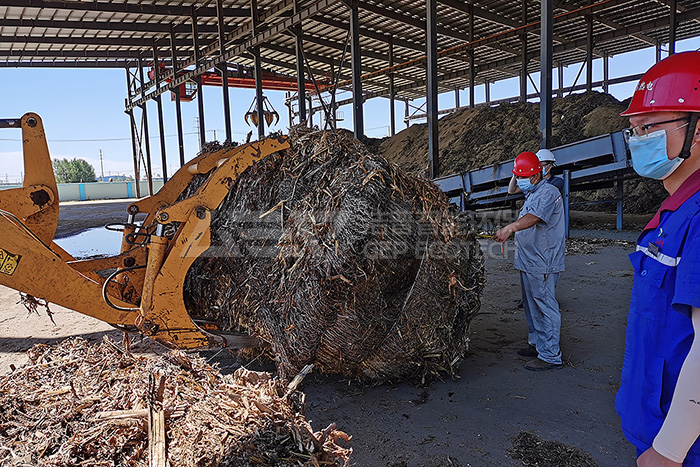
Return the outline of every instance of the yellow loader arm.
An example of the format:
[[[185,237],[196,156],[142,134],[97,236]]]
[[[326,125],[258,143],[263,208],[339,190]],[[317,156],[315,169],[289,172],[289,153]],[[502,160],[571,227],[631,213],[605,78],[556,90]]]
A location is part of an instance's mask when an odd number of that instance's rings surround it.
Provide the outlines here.
[[[257,346],[257,340],[249,336],[221,332],[213,323],[196,324],[185,308],[183,294],[185,275],[192,264],[210,245],[210,227],[212,212],[219,207],[237,177],[249,166],[268,155],[290,147],[285,137],[267,139],[198,156],[180,169],[155,195],[137,201],[129,206],[119,255],[91,260],[77,260],[52,241],[58,222],[58,193],[42,122],[38,115],[29,112],[20,119],[0,119],[0,128],[22,128],[25,174],[24,187],[0,190],[0,284],[96,318],[125,330],[135,329],[166,346],[183,349],[198,349],[222,347],[237,348]],[[177,201],[194,176],[209,173],[208,178],[192,196]],[[141,225],[134,224],[135,215],[145,213],[146,217]],[[107,279],[99,271],[112,271]]]

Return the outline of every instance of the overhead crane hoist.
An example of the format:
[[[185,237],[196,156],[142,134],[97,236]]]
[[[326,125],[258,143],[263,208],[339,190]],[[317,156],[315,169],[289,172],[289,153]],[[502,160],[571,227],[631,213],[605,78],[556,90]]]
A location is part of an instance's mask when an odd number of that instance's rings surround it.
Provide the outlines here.
[[[0,284],[104,321],[122,330],[137,331],[170,348],[190,349],[255,347],[258,341],[250,336],[223,332],[213,323],[189,314],[184,305],[183,289],[186,273],[195,260],[209,248],[212,212],[218,208],[236,179],[248,166],[270,154],[289,148],[290,144],[285,137],[274,137],[198,156],[180,169],[155,195],[141,199],[128,206],[126,223],[110,226],[123,232],[120,254],[111,257],[81,260],[73,257],[54,242],[59,210],[58,193],[42,121],[37,114],[27,113],[20,119],[0,119],[0,128],[22,128],[25,177],[22,188],[0,189]],[[195,193],[184,199],[178,199],[195,175],[208,174],[207,179]],[[135,215],[145,213],[146,217],[140,225],[135,222]],[[113,270],[107,278],[98,273]]]

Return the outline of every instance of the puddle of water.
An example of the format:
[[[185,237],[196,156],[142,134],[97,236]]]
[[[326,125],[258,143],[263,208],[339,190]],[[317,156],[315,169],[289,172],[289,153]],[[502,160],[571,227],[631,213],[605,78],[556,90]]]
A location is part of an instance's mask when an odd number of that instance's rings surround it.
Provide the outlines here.
[[[111,256],[119,254],[122,237],[122,233],[108,230],[103,227],[99,227],[87,230],[75,235],[54,240],[58,245],[77,259],[83,259],[98,256]]]

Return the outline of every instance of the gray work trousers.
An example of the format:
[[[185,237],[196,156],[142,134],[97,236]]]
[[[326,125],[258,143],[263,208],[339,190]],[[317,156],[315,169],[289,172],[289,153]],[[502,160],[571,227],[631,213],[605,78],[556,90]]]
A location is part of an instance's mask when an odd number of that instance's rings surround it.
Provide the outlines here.
[[[538,353],[538,358],[546,362],[557,364],[562,364],[561,353],[559,343],[560,337],[561,317],[558,303],[555,297],[555,287],[559,278],[559,273],[541,274],[528,273],[520,271],[523,305],[528,325],[528,342],[535,347]]]

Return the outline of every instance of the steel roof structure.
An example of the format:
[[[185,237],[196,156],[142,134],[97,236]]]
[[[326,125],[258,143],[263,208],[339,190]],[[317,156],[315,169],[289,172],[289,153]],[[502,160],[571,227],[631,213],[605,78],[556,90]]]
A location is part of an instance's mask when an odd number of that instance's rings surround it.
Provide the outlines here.
[[[381,96],[407,100],[426,97],[426,89],[442,92],[468,88],[473,92],[474,86],[520,76],[522,99],[529,73],[540,71],[542,16],[542,5],[551,6],[551,65],[555,67],[589,62],[594,59],[661,45],[700,35],[700,0],[250,0],[1,0],[0,5],[0,67],[25,67],[126,68],[130,86],[126,106],[129,111],[186,83],[196,81],[198,75],[218,68],[222,74],[241,68],[257,74],[261,69],[317,82],[320,91],[343,89],[353,92],[355,113],[360,113],[363,99]],[[334,108],[353,99],[330,104],[327,99],[322,105]],[[299,114],[305,116],[305,99],[300,99]],[[143,69],[155,67],[156,71],[150,78]],[[362,134],[361,122],[355,121],[356,133]],[[590,88],[592,79],[588,70],[586,82]],[[437,112],[428,102],[428,114]]]
[[[196,18],[203,63],[215,63],[219,55],[217,1],[197,0],[3,0],[0,4],[0,67],[134,67],[138,58],[152,64],[153,44],[169,66],[171,55],[171,33],[175,38],[179,68],[194,67],[193,17]],[[538,71],[540,1],[486,0],[478,1],[440,0],[437,7],[437,27],[439,58],[439,90],[444,91],[469,87],[469,51],[473,49],[477,84],[519,76],[522,70],[523,54],[527,54],[529,72]],[[223,9],[228,61],[253,66],[253,60],[248,50],[253,43],[260,45],[264,68],[296,75],[293,26],[300,26],[303,33],[304,49],[312,69],[320,76],[333,76],[340,66],[350,21],[350,8],[341,0],[299,0],[295,8],[295,0],[260,0],[257,5],[260,19],[257,36],[253,37],[250,0],[223,0]],[[670,42],[671,5],[675,4],[676,40],[700,35],[700,3],[695,0],[556,0],[554,4],[554,64],[568,65],[585,61],[588,37],[592,30],[594,57],[609,56]],[[363,88],[370,96],[387,94],[389,85],[388,67],[393,64],[397,99],[425,97],[425,56],[426,0],[359,0],[358,4]],[[349,53],[341,70],[341,84],[350,78]]]

